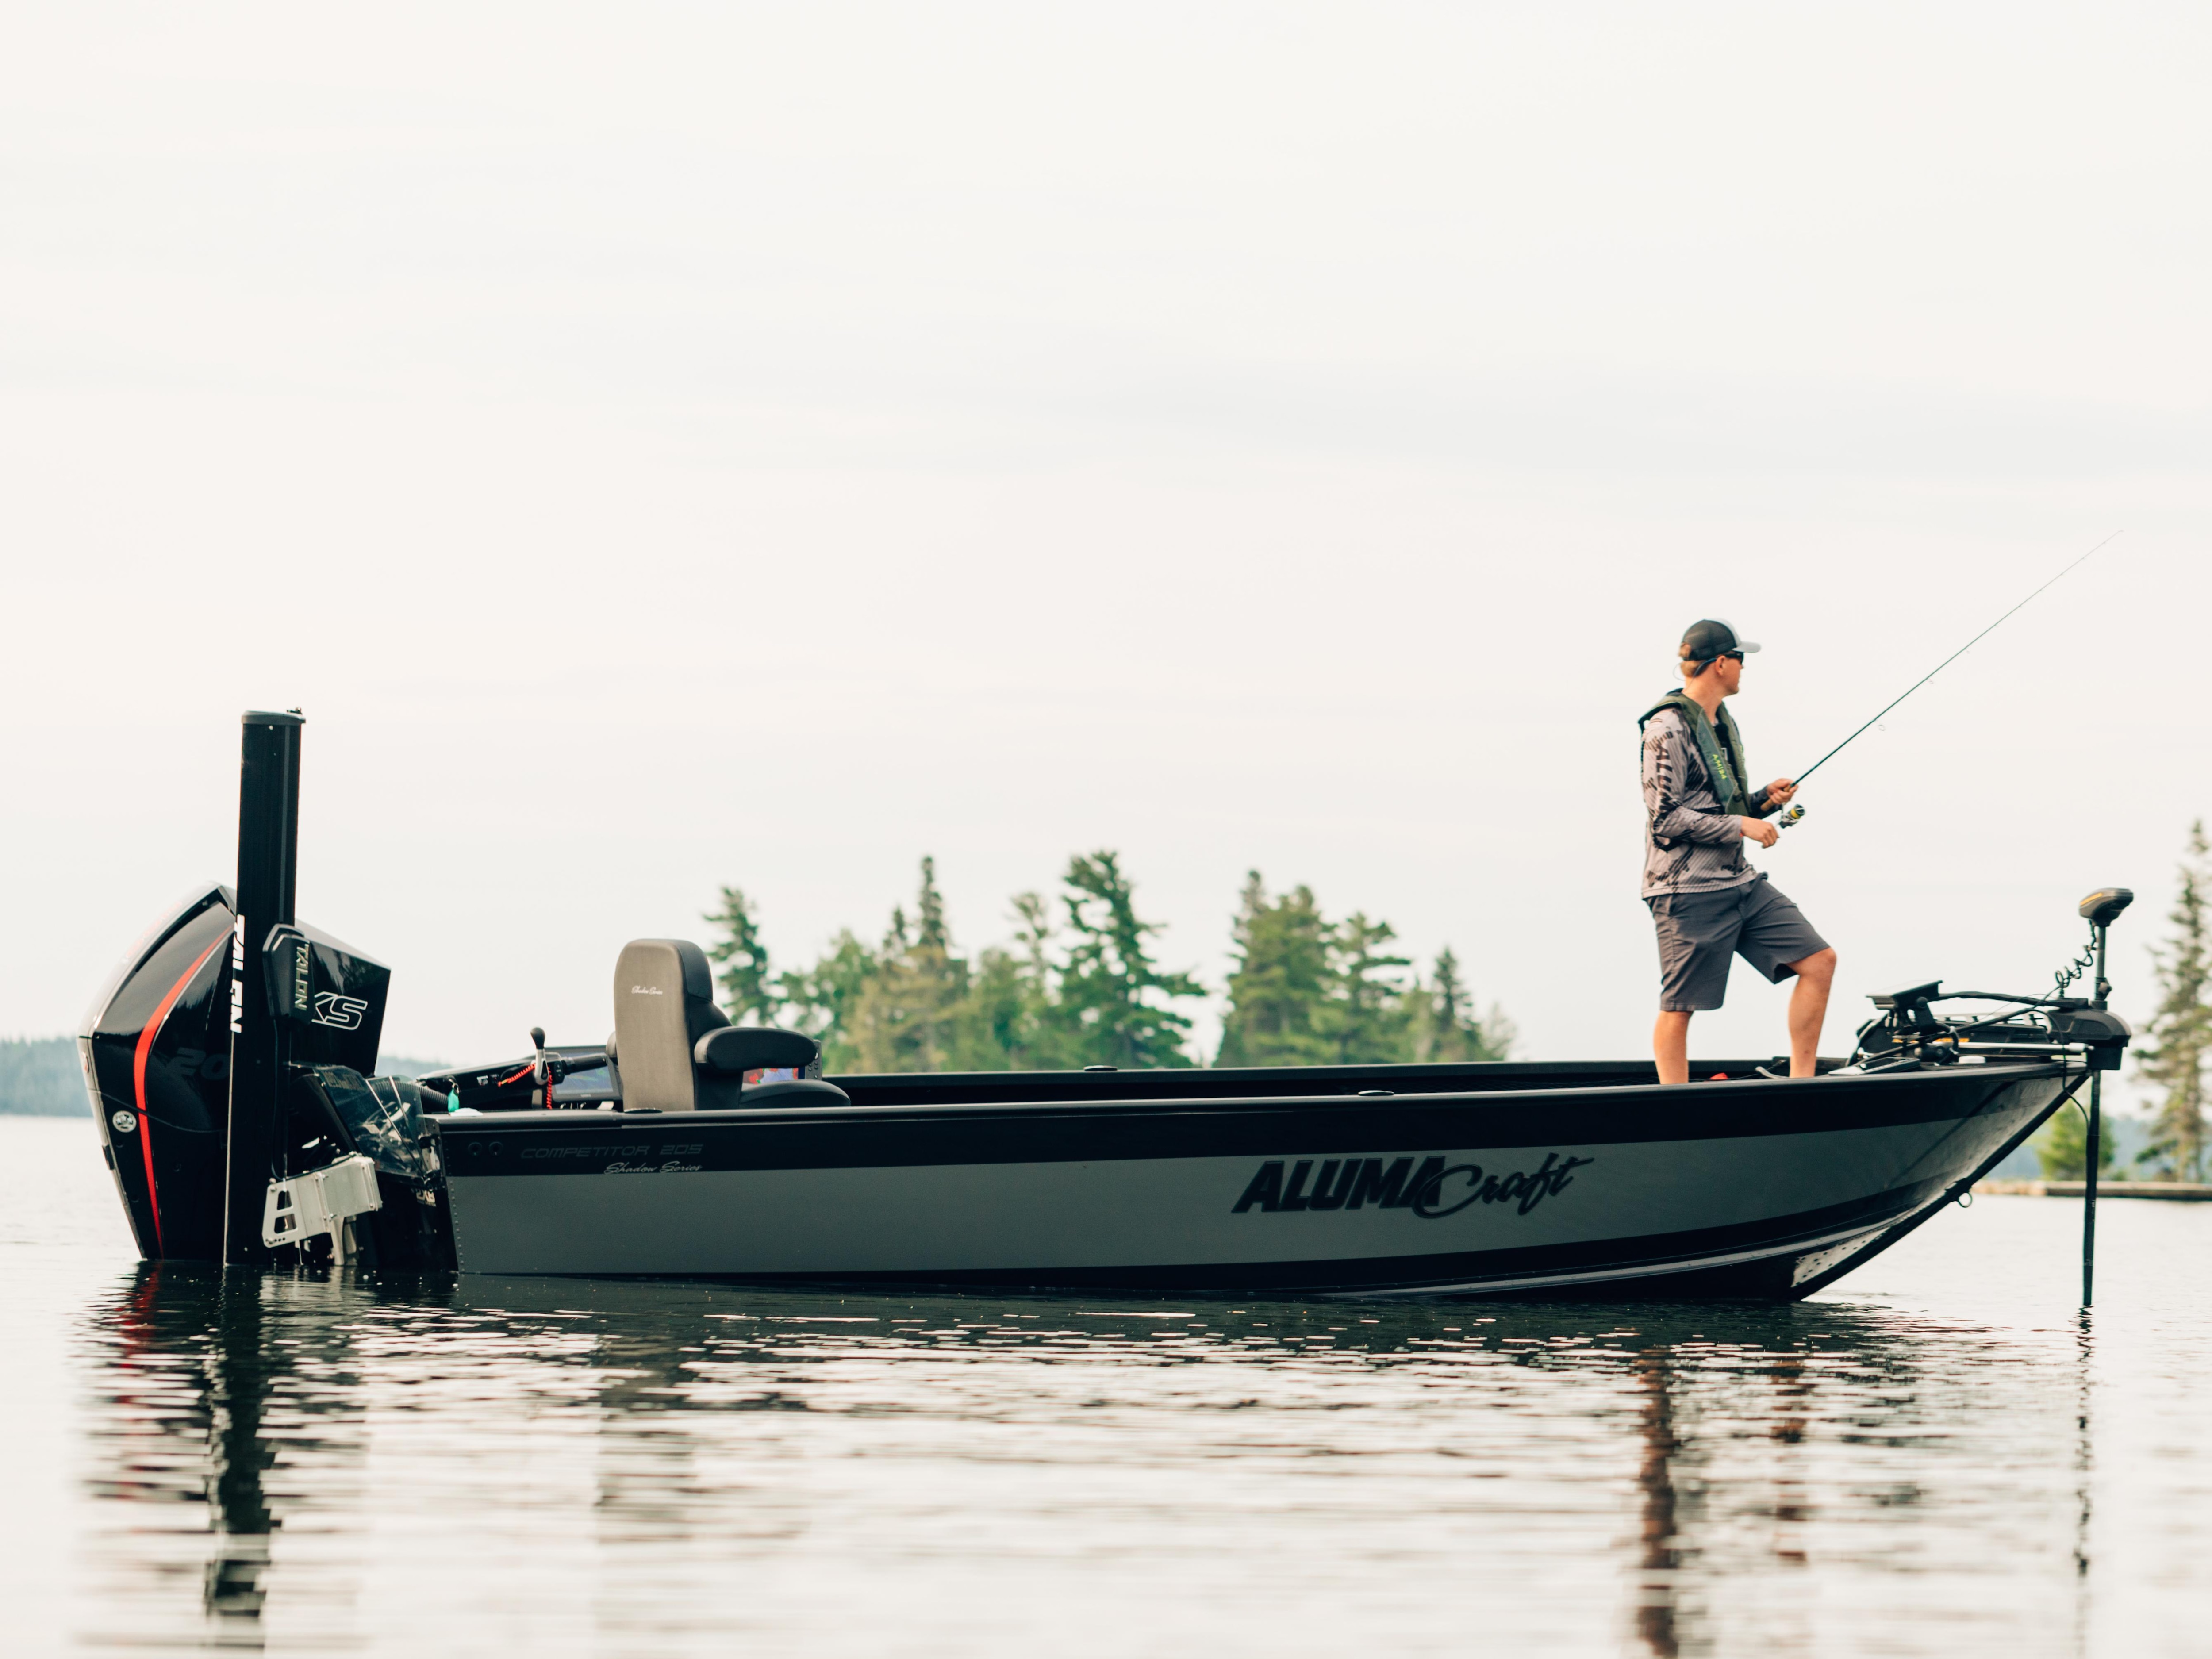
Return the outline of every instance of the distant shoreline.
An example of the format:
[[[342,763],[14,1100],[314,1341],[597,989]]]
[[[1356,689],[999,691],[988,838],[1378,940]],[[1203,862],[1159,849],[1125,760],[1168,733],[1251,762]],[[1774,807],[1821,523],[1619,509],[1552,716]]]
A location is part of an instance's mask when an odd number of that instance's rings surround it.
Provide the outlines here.
[[[0,1039],[0,1116],[90,1118],[91,1112],[73,1036]],[[392,1075],[417,1076],[442,1068],[444,1062],[394,1055],[381,1058],[381,1069]]]

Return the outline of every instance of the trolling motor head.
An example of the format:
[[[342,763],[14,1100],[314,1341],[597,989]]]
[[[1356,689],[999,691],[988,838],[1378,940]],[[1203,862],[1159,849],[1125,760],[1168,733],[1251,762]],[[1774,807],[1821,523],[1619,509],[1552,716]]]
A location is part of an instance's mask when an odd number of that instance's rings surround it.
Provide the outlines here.
[[[2131,890],[2124,888],[2112,887],[2097,890],[2081,900],[2078,907],[2078,914],[2100,930],[2108,927],[2131,903],[2134,896]]]
[[[2097,890],[2084,898],[2077,908],[2079,915],[2090,922],[2092,929],[2092,952],[2096,975],[2092,1006],[2100,1010],[2105,1007],[2112,988],[2106,974],[2106,932],[2110,925],[2133,901],[2131,890],[2114,887]]]

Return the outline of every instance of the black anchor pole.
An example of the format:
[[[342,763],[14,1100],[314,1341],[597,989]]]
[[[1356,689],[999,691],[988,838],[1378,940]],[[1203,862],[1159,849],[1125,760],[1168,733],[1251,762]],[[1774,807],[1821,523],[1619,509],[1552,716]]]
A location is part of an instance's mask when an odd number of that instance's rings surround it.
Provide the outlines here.
[[[293,923],[295,898],[301,717],[296,713],[252,711],[244,714],[236,917],[232,947],[231,1060],[222,1259],[227,1265],[265,1264],[273,1254],[263,1243],[262,1219],[270,1181],[282,1176],[281,1097],[289,1033],[271,1010],[264,974],[264,945],[272,927]]]
[[[2087,1123],[2082,1268],[2082,1305],[2088,1308],[2094,1302],[2096,1206],[2101,1148],[2101,1071],[2092,1072]],[[2095,981],[2093,1006],[2106,1008],[2110,988],[2106,975],[2106,926],[2093,924]]]
[[[2086,1165],[2081,1305],[2086,1309],[2093,1304],[2094,1288],[2096,1206],[2101,1148],[2101,1055],[2093,1052],[2088,1058],[2091,1066]],[[2111,987],[2106,972],[2108,927],[2132,902],[2133,893],[2125,888],[2106,888],[2092,893],[2081,902],[2077,913],[2091,923],[2095,977],[2091,1006],[2099,1011],[2107,1008]]]

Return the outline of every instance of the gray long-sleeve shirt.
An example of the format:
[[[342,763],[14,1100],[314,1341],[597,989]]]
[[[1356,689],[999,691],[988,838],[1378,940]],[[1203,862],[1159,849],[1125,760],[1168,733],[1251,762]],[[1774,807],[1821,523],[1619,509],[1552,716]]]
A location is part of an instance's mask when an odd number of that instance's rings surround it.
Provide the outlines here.
[[[1680,713],[1668,708],[1653,715],[1644,727],[1642,757],[1642,786],[1646,813],[1646,847],[1642,892],[1644,896],[1723,890],[1754,880],[1759,874],[1747,859],[1740,817],[1725,812],[1693,738]],[[1764,791],[1753,804],[1755,812],[1763,803]]]

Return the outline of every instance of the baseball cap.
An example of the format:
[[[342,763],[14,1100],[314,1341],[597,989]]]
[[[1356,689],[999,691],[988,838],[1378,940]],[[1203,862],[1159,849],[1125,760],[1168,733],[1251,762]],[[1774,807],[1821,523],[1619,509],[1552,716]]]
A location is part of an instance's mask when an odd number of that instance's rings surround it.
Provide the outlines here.
[[[1707,618],[1693,623],[1682,636],[1680,655],[1684,660],[1705,661],[1725,654],[1757,653],[1761,647],[1756,643],[1741,639],[1731,623],[1718,618]]]

